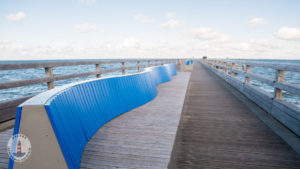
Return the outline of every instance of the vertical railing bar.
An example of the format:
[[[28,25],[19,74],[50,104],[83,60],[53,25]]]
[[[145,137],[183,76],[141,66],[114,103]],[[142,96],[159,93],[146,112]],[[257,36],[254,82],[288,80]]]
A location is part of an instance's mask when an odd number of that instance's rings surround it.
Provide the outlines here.
[[[250,83],[250,79],[247,75],[247,73],[250,73],[251,69],[250,65],[246,65],[245,68],[245,74],[246,72],[245,77],[245,84],[249,84]]]
[[[138,68],[138,72],[140,72],[140,68],[141,64],[140,66],[140,60],[138,60],[137,63]]]
[[[47,78],[51,78],[51,81],[47,82],[48,90],[55,88],[54,87],[54,82],[52,78],[53,78],[53,68],[51,67],[45,67],[45,71],[46,75]]]
[[[224,72],[226,75],[228,73],[227,62],[224,62],[224,67],[225,65]]]
[[[122,75],[125,75],[126,71],[125,70],[125,63],[127,62],[123,61],[122,62]]]
[[[96,64],[96,69],[97,73],[96,77],[99,78],[101,78],[101,64]]]
[[[236,67],[236,65],[237,64],[233,63],[231,65],[231,76],[234,77],[235,76],[235,72],[233,71]]]
[[[277,70],[276,75],[275,83],[276,82],[283,82],[284,80],[284,75],[285,71],[281,70]],[[275,87],[274,90],[274,99],[279,100],[282,98],[282,90],[280,89]]]

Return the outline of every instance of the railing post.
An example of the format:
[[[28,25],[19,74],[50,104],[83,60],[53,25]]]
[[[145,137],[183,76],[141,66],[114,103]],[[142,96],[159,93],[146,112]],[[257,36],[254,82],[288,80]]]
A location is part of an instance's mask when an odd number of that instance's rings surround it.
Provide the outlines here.
[[[125,61],[123,61],[122,64],[122,75],[125,75],[126,71],[125,70]]]
[[[223,66],[224,65],[225,66],[224,71],[225,74],[229,73],[228,72],[227,66],[227,62],[224,62]]]
[[[159,65],[158,64],[158,60],[155,60],[155,66]]]
[[[232,63],[231,68],[231,76],[234,77],[235,76],[235,72],[232,70],[236,68],[236,64],[234,63]]]
[[[45,71],[46,75],[47,78],[53,78],[53,68],[51,67],[45,67]],[[54,83],[53,79],[50,80],[52,81],[47,82],[48,90],[55,88],[54,87]]]
[[[282,70],[277,70],[276,77],[276,82],[283,82],[284,80],[284,71]],[[275,88],[274,91],[274,99],[281,99],[282,97],[282,90],[278,88]]]
[[[217,70],[221,68],[217,65],[219,65],[218,61],[214,60],[216,61],[213,61],[213,64],[217,64],[215,66]]]
[[[101,69],[100,64],[96,64],[96,69],[97,75],[96,76],[97,78],[101,78]]]
[[[250,65],[246,65],[245,67],[245,71],[246,73],[250,73],[251,69]],[[250,80],[250,78],[246,76],[248,75],[245,74],[245,84],[249,84]]]
[[[138,72],[140,72],[140,60],[137,61],[138,68]]]
[[[147,66],[150,67],[151,65],[151,60],[148,60],[148,62]]]

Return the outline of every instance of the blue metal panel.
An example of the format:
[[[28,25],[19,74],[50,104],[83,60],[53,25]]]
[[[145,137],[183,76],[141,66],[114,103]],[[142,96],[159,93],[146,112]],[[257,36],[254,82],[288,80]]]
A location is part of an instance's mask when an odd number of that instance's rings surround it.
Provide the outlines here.
[[[190,60],[186,60],[185,64],[188,65],[190,65]]]
[[[147,69],[148,71],[136,74],[116,77],[104,78],[77,84],[69,87],[51,96],[44,105],[51,124],[64,157],[69,168],[79,168],[80,164],[81,155],[87,142],[98,129],[105,123],[121,114],[129,111],[148,102],[157,96],[157,92],[156,85],[165,82],[170,81],[172,76],[176,74],[176,68],[174,64],[170,64],[168,65],[152,67]],[[14,133],[17,133],[21,112],[21,106],[17,111],[15,129]],[[9,167],[13,168],[13,164],[11,161]]]

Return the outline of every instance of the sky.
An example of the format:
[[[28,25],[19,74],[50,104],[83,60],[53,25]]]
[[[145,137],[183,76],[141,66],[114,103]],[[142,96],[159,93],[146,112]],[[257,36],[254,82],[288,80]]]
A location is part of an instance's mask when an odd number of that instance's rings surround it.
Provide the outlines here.
[[[294,0],[180,0],[56,0],[0,0],[0,60],[38,60],[61,59],[103,59],[138,58],[182,58],[207,56],[213,58],[269,59],[300,59],[300,0]]]

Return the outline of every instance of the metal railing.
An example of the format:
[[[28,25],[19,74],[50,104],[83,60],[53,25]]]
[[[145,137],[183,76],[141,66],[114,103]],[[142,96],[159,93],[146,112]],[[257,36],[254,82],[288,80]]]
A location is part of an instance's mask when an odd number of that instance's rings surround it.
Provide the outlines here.
[[[300,96],[300,86],[298,85],[289,83],[284,81],[285,71],[300,73],[300,65],[298,64],[277,63],[271,62],[243,61],[237,60],[202,60],[201,62],[218,75],[249,98],[258,105],[295,133],[300,137],[300,108],[293,104],[286,101],[282,99],[282,95],[283,91],[289,92],[291,94],[295,95]],[[276,71],[276,75],[273,79],[265,77],[264,76],[251,73],[251,68],[256,67],[268,68],[272,69]],[[274,88],[274,93],[273,95],[257,87],[250,84],[250,80],[256,80],[264,84],[266,84]],[[235,76],[238,74],[244,76],[244,80],[242,81]],[[242,69],[238,69],[238,67],[242,67]]]
[[[13,88],[32,85],[34,84],[47,83],[48,90],[54,88],[54,82],[56,81],[74,78],[90,76],[94,75],[98,78],[100,78],[102,74],[120,71],[123,75],[126,74],[126,70],[137,69],[137,72],[140,72],[142,68],[159,65],[162,65],[168,63],[175,63],[178,61],[174,59],[154,59],[146,60],[140,59],[142,60],[127,60],[95,61],[77,61],[55,62],[48,62],[26,63],[14,63],[0,64],[0,71],[3,70],[31,69],[34,68],[44,68],[45,72],[45,77],[37,78],[33,79],[21,80],[9,82],[4,82],[0,83],[0,90]],[[23,97],[3,102],[0,103],[0,122],[6,121],[14,118],[16,109],[16,105],[17,106],[29,98],[34,97],[32,96]],[[95,65],[95,71],[75,74],[62,75],[56,76],[53,75],[53,67],[76,66],[80,65]],[[101,65],[105,64],[121,64],[121,67],[114,68],[108,69],[102,69]],[[136,62],[136,65],[130,66],[126,66],[126,62]]]

